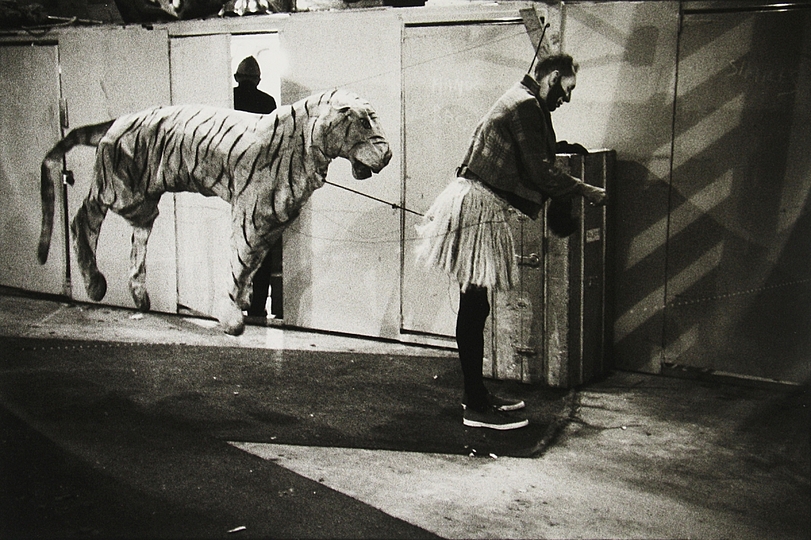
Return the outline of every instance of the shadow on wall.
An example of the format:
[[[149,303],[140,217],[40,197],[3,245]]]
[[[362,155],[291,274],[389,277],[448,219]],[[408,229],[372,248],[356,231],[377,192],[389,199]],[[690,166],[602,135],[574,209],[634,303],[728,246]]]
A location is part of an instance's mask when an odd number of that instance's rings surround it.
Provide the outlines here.
[[[610,204],[612,251],[608,259],[613,268],[607,269],[613,273],[609,295],[614,322],[612,356],[623,369],[658,372],[658,361],[661,355],[661,340],[664,294],[662,283],[664,275],[666,215],[668,188],[666,181],[640,162],[628,160],[618,160],[615,183]],[[664,114],[666,106],[658,114]]]
[[[806,139],[796,121],[808,117],[808,105],[797,95],[808,16],[805,10],[794,13],[733,13],[712,15],[709,28],[707,15],[685,21],[682,36],[681,66],[677,99],[667,264],[667,292],[664,342],[666,362],[771,379],[801,382],[809,376],[808,358],[811,353],[811,258],[808,254],[809,225],[807,196],[811,180],[790,175],[789,159],[809,162],[806,157],[791,154],[796,139]],[[739,37],[731,44],[720,43],[725,35]],[[796,194],[804,194],[800,202],[791,199]],[[713,48],[717,50],[711,58],[705,51]]]
[[[579,60],[583,91],[579,98],[590,121],[574,120],[569,127],[588,134],[588,144],[617,150],[617,161],[608,210],[609,228],[609,252],[608,329],[614,338],[608,343],[615,367],[657,373],[661,365],[669,169],[673,111],[673,75],[677,40],[678,8],[674,3],[655,2],[619,3],[575,4],[566,7],[566,48]]]
[[[313,90],[296,82],[289,79],[281,78],[281,104],[291,104],[301,99],[303,99],[315,92]]]
[[[688,16],[678,42],[665,29],[679,19],[654,3],[632,7],[619,8],[570,6],[571,41],[582,55],[581,70],[613,76],[616,65],[643,78],[658,73],[662,82],[674,74],[675,45],[680,47],[677,95],[671,85],[642,78],[635,85],[617,84],[611,97],[599,96],[592,105],[597,111],[606,102],[606,131],[599,143],[618,152],[617,172],[609,208],[612,231],[613,313],[613,355],[617,368],[659,372],[663,363],[797,382],[807,379],[811,349],[811,260],[808,254],[809,222],[809,159],[800,148],[807,147],[809,112],[806,85],[797,79],[807,73],[809,9],[792,12],[699,14],[692,22]],[[654,17],[662,18],[662,29],[650,26]],[[629,16],[634,20],[618,24],[617,18]],[[600,88],[611,88],[611,79]],[[622,46],[621,55],[611,53]]]

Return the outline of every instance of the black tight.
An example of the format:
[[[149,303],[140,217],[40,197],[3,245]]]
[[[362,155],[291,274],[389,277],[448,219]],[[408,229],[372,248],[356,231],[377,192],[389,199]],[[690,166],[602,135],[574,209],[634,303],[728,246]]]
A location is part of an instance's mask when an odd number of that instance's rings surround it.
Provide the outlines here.
[[[487,390],[484,385],[482,372],[484,348],[484,328],[486,320],[490,313],[490,307],[487,288],[470,286],[465,292],[461,292],[456,328],[456,338],[464,381],[464,389],[467,396],[467,405],[473,408],[480,409],[487,406]]]

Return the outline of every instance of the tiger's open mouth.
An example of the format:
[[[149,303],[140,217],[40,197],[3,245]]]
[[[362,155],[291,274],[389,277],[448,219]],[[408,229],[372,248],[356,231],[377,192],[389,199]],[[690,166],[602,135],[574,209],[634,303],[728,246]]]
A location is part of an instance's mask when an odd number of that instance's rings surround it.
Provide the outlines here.
[[[359,180],[363,180],[367,179],[371,177],[373,173],[372,168],[359,161],[354,160],[356,161],[352,161],[352,165],[353,177]]]
[[[348,158],[351,164],[354,178],[360,180],[364,180],[370,178],[375,173],[379,173],[389,162],[392,156],[388,143],[384,142],[377,142],[370,144],[359,144],[354,147]]]

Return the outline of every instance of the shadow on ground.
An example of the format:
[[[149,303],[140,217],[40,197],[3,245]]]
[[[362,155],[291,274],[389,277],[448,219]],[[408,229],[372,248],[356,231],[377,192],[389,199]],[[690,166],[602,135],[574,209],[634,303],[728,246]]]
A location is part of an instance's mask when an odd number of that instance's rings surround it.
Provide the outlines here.
[[[489,381],[491,390],[526,400],[529,427],[508,432],[463,427],[460,401],[461,378],[455,359],[349,353],[144,344],[127,344],[14,338],[0,340],[6,358],[1,365],[3,375],[0,390],[5,401],[17,404],[42,423],[81,422],[89,429],[102,423],[119,422],[134,426],[160,424],[225,440],[440,453],[531,457],[541,453],[563,417],[567,417],[570,398],[568,391],[510,382]]]

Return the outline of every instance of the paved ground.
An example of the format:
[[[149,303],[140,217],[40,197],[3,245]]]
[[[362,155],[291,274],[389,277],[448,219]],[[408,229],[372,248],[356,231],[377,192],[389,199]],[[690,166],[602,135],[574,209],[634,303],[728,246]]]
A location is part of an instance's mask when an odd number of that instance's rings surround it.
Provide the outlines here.
[[[376,341],[252,326],[239,338],[223,335],[206,320],[56,302],[5,293],[0,303],[0,538],[241,538],[808,538],[811,501],[808,387],[778,389],[621,373],[570,392],[535,386],[494,383],[500,390],[526,398],[531,427],[510,434],[468,429],[461,425],[455,357],[452,352]]]

